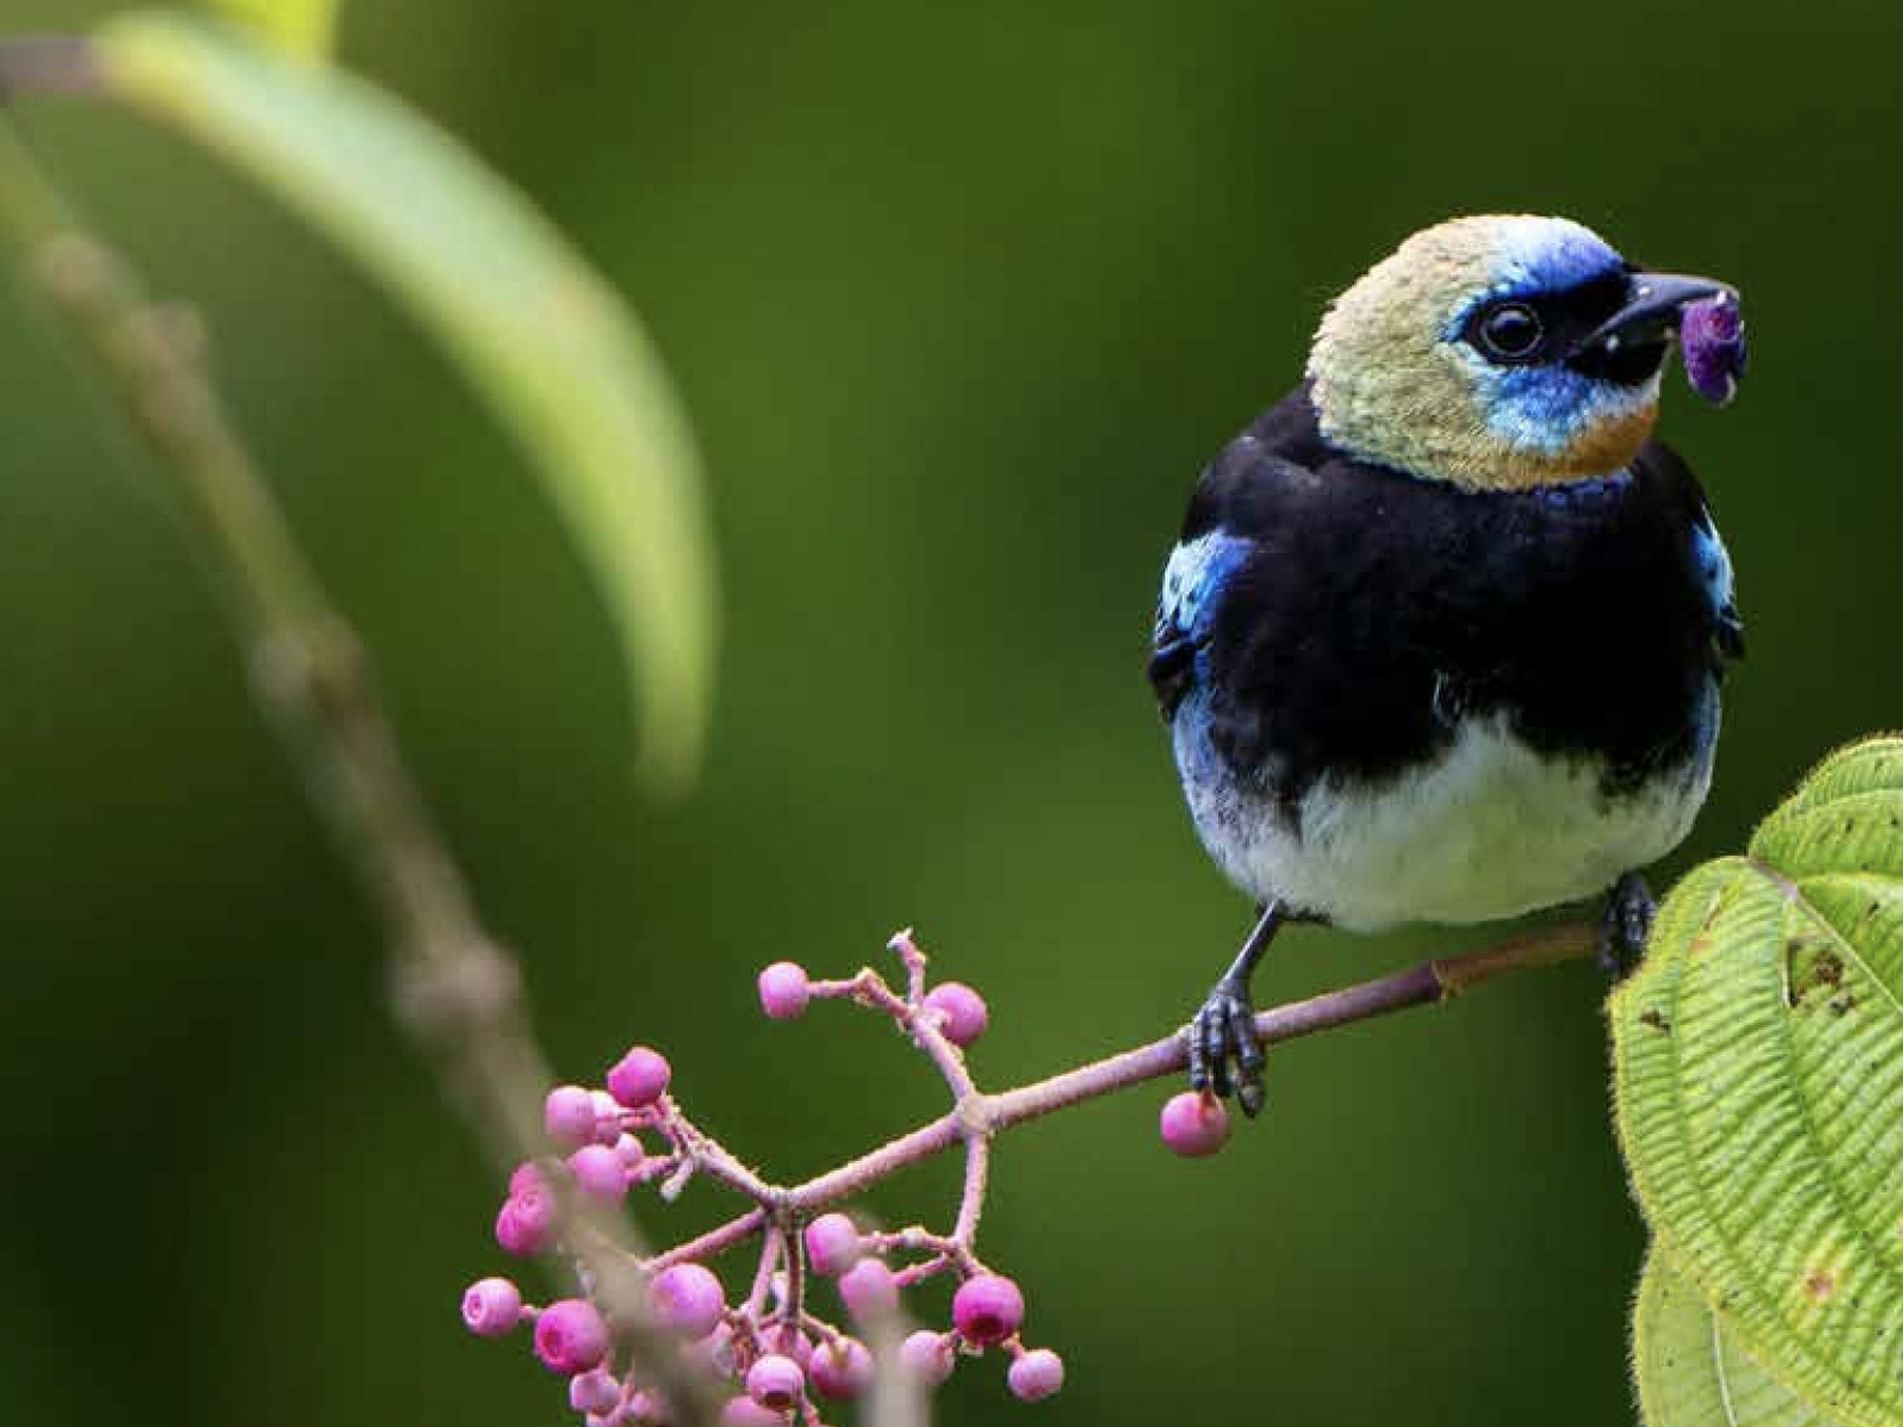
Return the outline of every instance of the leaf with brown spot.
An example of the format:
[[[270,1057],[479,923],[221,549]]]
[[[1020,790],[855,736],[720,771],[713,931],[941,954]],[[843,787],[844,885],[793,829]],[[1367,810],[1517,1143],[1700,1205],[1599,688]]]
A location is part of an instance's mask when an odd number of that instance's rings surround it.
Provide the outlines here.
[[[1633,1371],[1643,1417],[1649,1427],[1839,1427],[1839,1419],[1829,1418],[1769,1374],[1737,1341],[1737,1336],[1712,1310],[1693,1286],[1675,1270],[1655,1245],[1647,1258],[1633,1312]]]
[[[1723,1303],[1726,1333],[1772,1376],[1836,1422],[1874,1427],[1903,1424],[1903,1099],[1903,776],[1903,740],[1881,739],[1836,753],[1759,828],[1747,856],[1710,863],[1688,876],[1662,906],[1646,962],[1612,997],[1617,1119],[1634,1186],[1662,1250],[1705,1303]],[[1674,1027],[1670,1037],[1652,1029],[1659,1014]]]

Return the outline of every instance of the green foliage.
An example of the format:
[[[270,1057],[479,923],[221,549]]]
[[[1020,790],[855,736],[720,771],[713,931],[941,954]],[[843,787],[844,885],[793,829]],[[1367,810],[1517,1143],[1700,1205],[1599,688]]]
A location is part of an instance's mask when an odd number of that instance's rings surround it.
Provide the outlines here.
[[[705,720],[712,672],[715,600],[698,459],[674,391],[634,315],[525,199],[450,137],[376,87],[328,68],[287,60],[232,31],[182,16],[151,12],[110,20],[96,36],[107,85],[117,97],[188,134],[230,160],[322,231],[382,282],[438,339],[522,445],[592,570],[619,633],[643,730],[642,771],[661,788],[680,784],[695,768]]]
[[[1663,905],[1646,963],[1612,998],[1618,1126],[1636,1190],[1663,1249],[1716,1313],[1726,1335],[1814,1406],[1846,1423],[1883,1427],[1903,1420],[1903,874],[1903,740],[1885,737],[1832,755],[1759,829],[1746,856],[1711,862],[1684,879]]]
[[[328,57],[334,42],[338,5],[337,0],[205,0],[209,7],[257,34],[260,39],[290,54],[310,59]]]
[[[1832,1421],[1763,1370],[1714,1316],[1704,1299],[1655,1248],[1647,1257],[1633,1311],[1633,1366],[1643,1415],[1650,1427],[1832,1427]]]

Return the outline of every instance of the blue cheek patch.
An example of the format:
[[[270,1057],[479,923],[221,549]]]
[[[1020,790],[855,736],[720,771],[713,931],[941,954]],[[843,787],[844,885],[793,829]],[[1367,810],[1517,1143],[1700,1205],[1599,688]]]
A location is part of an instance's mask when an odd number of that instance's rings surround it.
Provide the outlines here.
[[[1549,456],[1559,456],[1582,435],[1629,404],[1616,392],[1608,392],[1605,385],[1564,366],[1541,365],[1490,369],[1482,373],[1477,392],[1489,429],[1515,448],[1533,450]]]
[[[1475,356],[1472,362],[1472,381],[1477,410],[1491,433],[1511,448],[1558,458],[1578,440],[1608,422],[1630,417],[1656,402],[1656,384],[1632,387],[1594,379],[1561,364],[1495,368]]]

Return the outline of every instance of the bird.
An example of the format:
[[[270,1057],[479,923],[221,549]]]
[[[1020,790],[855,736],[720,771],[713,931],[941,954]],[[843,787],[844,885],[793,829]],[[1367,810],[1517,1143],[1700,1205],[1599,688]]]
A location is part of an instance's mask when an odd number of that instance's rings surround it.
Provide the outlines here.
[[[1359,933],[1412,924],[1468,925],[1604,895],[1600,956],[1616,974],[1640,957],[1655,907],[1642,872],[1685,838],[1711,786],[1725,667],[1745,651],[1731,561],[1700,485],[1683,460],[1653,436],[1667,357],[1684,327],[1687,373],[1713,400],[1728,399],[1744,366],[1738,290],[1717,280],[1652,271],[1628,261],[1592,229],[1557,216],[1491,214],[1450,219],[1413,234],[1333,300],[1319,321],[1300,383],[1219,452],[1201,473],[1162,577],[1148,670],[1194,829],[1218,868],[1259,907],[1254,928],[1185,1028],[1191,1086],[1260,1112],[1264,1052],[1252,1032],[1251,976],[1280,927],[1305,920]],[[1720,344],[1695,351],[1688,313]]]

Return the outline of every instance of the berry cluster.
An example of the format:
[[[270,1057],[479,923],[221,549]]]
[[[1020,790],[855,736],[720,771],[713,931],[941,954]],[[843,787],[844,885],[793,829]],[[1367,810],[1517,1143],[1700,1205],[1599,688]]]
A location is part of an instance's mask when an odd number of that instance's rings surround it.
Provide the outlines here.
[[[987,1028],[984,998],[961,982],[926,984],[925,957],[907,932],[891,942],[907,974],[903,992],[869,968],[844,981],[815,980],[791,961],[768,966],[757,980],[761,1008],[775,1021],[799,1017],[814,1000],[843,999],[889,1016],[940,1072],[957,1104],[941,1121],[804,1185],[782,1188],[763,1181],[687,1118],[670,1092],[669,1062],[652,1048],[634,1047],[608,1070],[603,1087],[561,1086],[546,1096],[543,1127],[556,1154],[517,1167],[495,1222],[495,1241],[508,1254],[523,1257],[568,1254],[574,1205],[620,1207],[633,1189],[652,1185],[669,1201],[699,1174],[752,1199],[753,1208],[720,1228],[640,1263],[650,1316],[695,1366],[732,1386],[721,1420],[729,1427],[793,1423],[821,1427],[824,1406],[864,1395],[876,1371],[868,1339],[899,1323],[904,1291],[938,1277],[956,1279],[949,1326],[914,1330],[899,1345],[893,1367],[928,1387],[942,1383],[960,1361],[994,1351],[1007,1358],[1007,1388],[1026,1402],[1048,1397],[1062,1387],[1065,1365],[1055,1352],[1023,1343],[1024,1297],[1016,1282],[984,1265],[974,1249],[992,1133],[963,1053]],[[481,1337],[501,1337],[528,1326],[539,1361],[568,1380],[568,1403],[592,1427],[668,1423],[670,1406],[627,1336],[588,1295],[534,1306],[508,1278],[485,1277],[466,1289],[462,1310],[466,1326]],[[920,1226],[881,1232],[829,1207],[899,1168],[962,1141],[966,1156],[965,1187],[953,1229],[942,1234]],[[1170,1102],[1164,1113],[1163,1138],[1182,1154],[1209,1154],[1227,1132],[1218,1101],[1189,1095]],[[707,1260],[756,1238],[759,1260],[747,1293],[733,1298]],[[812,1288],[825,1280],[857,1335],[815,1312]]]

